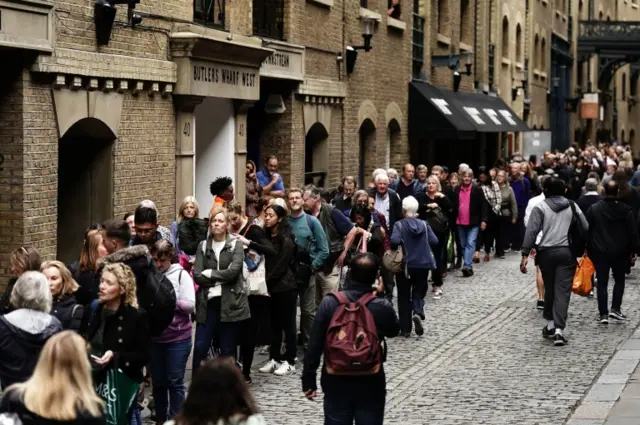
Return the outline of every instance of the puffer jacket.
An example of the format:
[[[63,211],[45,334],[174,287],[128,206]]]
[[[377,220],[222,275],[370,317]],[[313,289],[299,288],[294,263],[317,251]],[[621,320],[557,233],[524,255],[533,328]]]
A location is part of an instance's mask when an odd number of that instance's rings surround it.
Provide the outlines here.
[[[212,236],[200,243],[196,255],[196,261],[194,267],[194,279],[199,286],[196,296],[196,323],[205,323],[207,318],[208,290],[217,285],[222,285],[221,298],[221,322],[236,322],[251,318],[248,300],[248,290],[243,275],[244,249],[243,244],[227,236],[226,242],[218,260],[212,247]],[[208,270],[212,271],[209,278],[203,273]]]
[[[180,251],[190,256],[195,255],[200,242],[204,241],[207,235],[207,223],[205,220],[197,218],[185,218],[178,224],[177,241],[177,245]]]
[[[172,322],[159,337],[152,338],[152,342],[159,343],[167,343],[185,340],[191,338],[192,330],[191,315],[194,311],[195,305],[194,282],[189,273],[185,271],[181,265],[177,264],[172,264],[164,274],[173,285],[176,296],[176,307],[174,317]]]
[[[54,299],[52,307],[51,314],[61,322],[64,330],[72,330],[78,332],[83,328],[83,318],[85,309],[84,306],[78,303],[73,295],[67,295]]]

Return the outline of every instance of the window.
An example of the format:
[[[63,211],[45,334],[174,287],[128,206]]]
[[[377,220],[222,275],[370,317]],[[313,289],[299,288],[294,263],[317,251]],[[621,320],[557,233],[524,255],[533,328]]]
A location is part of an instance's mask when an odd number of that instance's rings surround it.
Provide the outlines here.
[[[520,24],[517,24],[516,29],[516,61],[520,63],[524,62],[523,61],[523,56],[522,35],[522,29]]]
[[[254,35],[258,35],[266,37],[280,40],[284,38],[284,0],[253,0],[253,31]]]
[[[414,12],[413,17],[412,61],[413,73],[413,78],[419,79],[424,62],[424,36],[425,18]]]
[[[601,10],[599,13],[599,20],[603,20],[603,13]]]
[[[543,36],[541,43],[540,59],[541,58],[540,64],[541,72],[547,72],[547,62],[546,41],[544,37]]]
[[[194,21],[206,26],[219,27],[224,27],[225,23],[225,0],[194,0]]]
[[[536,34],[534,38],[533,61],[533,65],[534,69],[540,69],[540,61],[539,44],[540,44],[539,40],[539,36]]]
[[[360,6],[363,8],[368,8],[368,0],[360,0]],[[255,5],[255,0],[254,3]]]
[[[626,100],[626,95],[627,77],[626,73],[623,73],[622,75],[621,94],[621,98],[622,100]]]
[[[472,44],[473,25],[470,25],[471,16],[470,15],[471,11],[469,5],[469,0],[460,0],[460,41],[468,44]]]
[[[449,23],[448,14],[448,3],[447,5],[448,0],[437,0],[438,4],[437,11],[438,11],[437,20],[437,29],[438,33],[443,35],[450,36],[448,24]]]
[[[400,19],[401,15],[401,11],[400,0],[388,0],[387,15],[395,19]]]
[[[509,24],[507,16],[503,17],[502,26],[502,42],[501,49],[502,49],[501,53],[503,58],[508,58],[509,56]]]

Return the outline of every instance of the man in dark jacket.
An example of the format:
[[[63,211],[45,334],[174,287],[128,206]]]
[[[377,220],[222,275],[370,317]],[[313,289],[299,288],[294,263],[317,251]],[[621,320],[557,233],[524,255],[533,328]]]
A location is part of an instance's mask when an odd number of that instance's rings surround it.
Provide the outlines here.
[[[473,171],[470,169],[464,169],[461,173],[461,184],[455,188],[452,199],[453,203],[453,214],[461,243],[464,261],[462,269],[462,273],[464,277],[469,277],[473,275],[473,271],[472,264],[478,236],[480,229],[484,230],[487,224],[488,210],[489,205],[481,188],[473,184]]]
[[[598,185],[598,181],[594,178],[590,178],[585,181],[585,189],[586,193],[580,196],[576,202],[585,215],[587,213],[590,207],[598,202],[604,198],[598,194],[597,189]]]
[[[351,176],[345,176],[342,181],[342,192],[340,192],[333,198],[333,203],[334,207],[346,215],[351,209],[353,205],[352,198],[355,193],[357,189],[357,183],[355,177]]]
[[[631,209],[626,205],[618,201],[619,189],[617,181],[611,180],[605,184],[605,198],[592,206],[588,211],[586,215],[589,226],[588,253],[595,266],[598,280],[597,290],[600,319],[600,324],[608,324],[610,318],[617,321],[623,321],[627,318],[620,310],[624,292],[627,263],[633,253],[639,252],[638,230]],[[608,310],[607,288],[610,270],[612,271],[615,282],[611,311]]]
[[[421,188],[420,184],[416,178],[415,180],[415,168],[412,164],[408,163],[403,166],[402,173],[402,177],[398,181],[395,187],[395,190],[401,200],[409,196],[415,196],[421,192]]]
[[[324,364],[322,367],[321,382],[324,398],[325,423],[350,424],[355,420],[356,425],[383,425],[386,390],[386,380],[383,366],[377,374],[357,376],[349,376],[329,375]],[[327,295],[323,300],[318,309],[310,338],[308,350],[304,358],[304,367],[302,375],[302,385],[305,396],[311,400],[315,399],[317,390],[316,375],[325,346],[326,333],[339,303],[335,296]],[[344,293],[350,301],[356,301],[366,293],[373,290],[380,263],[373,253],[362,253],[356,255],[352,261],[349,281]],[[380,341],[397,336],[399,332],[398,318],[390,301],[382,297],[378,297],[367,305],[374,319]],[[378,287],[380,293],[383,289]]]
[[[383,173],[382,173],[375,176],[374,182],[376,187],[369,193],[375,197],[374,206],[375,209],[384,215],[388,228],[393,229],[395,222],[403,218],[402,211],[402,206],[400,198],[397,193],[393,189],[389,188],[389,177]]]
[[[148,247],[144,244],[129,246],[130,234],[129,225],[123,220],[107,220],[103,225],[103,244],[110,254],[98,260],[97,267],[100,274],[105,265],[113,263],[124,263],[132,269],[136,279],[136,293],[139,305],[147,311],[152,335],[156,336],[163,331],[162,326],[152,315],[151,307],[155,303],[156,289],[148,284],[150,274],[154,272],[155,266]],[[173,288],[170,282],[165,278],[159,284]]]
[[[520,250],[523,241],[525,228],[524,223],[524,216],[527,205],[531,197],[531,185],[529,179],[522,174],[520,163],[515,162],[510,165],[511,171],[511,176],[509,184],[513,190],[516,200],[518,211],[518,216],[516,221],[512,226],[511,239],[511,248],[515,251]]]

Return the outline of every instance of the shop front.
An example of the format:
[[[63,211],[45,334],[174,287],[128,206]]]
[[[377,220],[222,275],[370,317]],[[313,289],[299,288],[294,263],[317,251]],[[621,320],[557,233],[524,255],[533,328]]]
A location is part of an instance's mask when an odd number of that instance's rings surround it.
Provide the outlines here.
[[[260,100],[261,87],[260,68],[265,59],[275,51],[262,46],[261,40],[251,37],[245,37],[235,34],[231,40],[228,33],[189,24],[176,26],[171,35],[171,52],[177,67],[177,79],[174,95],[176,110],[176,209],[185,196],[194,195],[199,202],[201,211],[206,213],[214,202],[208,186],[216,177],[227,176],[232,178],[237,199],[243,202],[245,198],[245,167],[247,156],[248,113],[255,103]]]
[[[431,166],[436,164],[456,168],[461,163],[468,163],[474,170],[483,165],[491,167],[501,155],[501,134],[528,131],[526,124],[499,97],[480,93],[454,92],[432,86],[426,83],[412,82],[409,89],[409,121],[411,160],[415,163],[425,163]]]

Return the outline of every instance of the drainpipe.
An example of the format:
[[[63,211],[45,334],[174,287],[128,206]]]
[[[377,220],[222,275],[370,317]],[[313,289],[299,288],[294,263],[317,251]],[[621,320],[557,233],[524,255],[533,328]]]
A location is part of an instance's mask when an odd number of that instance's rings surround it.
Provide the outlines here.
[[[346,67],[345,51],[346,41],[346,33],[347,23],[346,6],[347,0],[342,0],[342,31],[341,54],[344,57],[338,69],[338,80],[343,81],[342,74]],[[344,167],[344,161],[346,141],[345,142],[346,126],[346,121],[345,105],[347,98],[345,100],[341,106],[341,147],[340,170],[340,176],[345,176]],[[327,140],[327,148],[329,151],[329,144]],[[348,85],[347,87],[347,97],[348,95]]]
[[[479,0],[474,0],[474,20],[476,21],[474,27],[474,39],[473,43],[474,49],[479,50],[477,49],[478,17],[478,4]],[[474,52],[474,77],[476,80],[478,86],[479,84],[477,70],[478,57],[477,52]]]

